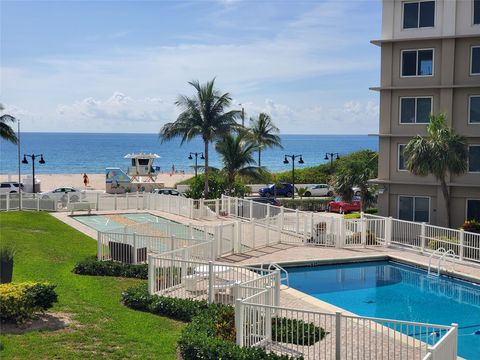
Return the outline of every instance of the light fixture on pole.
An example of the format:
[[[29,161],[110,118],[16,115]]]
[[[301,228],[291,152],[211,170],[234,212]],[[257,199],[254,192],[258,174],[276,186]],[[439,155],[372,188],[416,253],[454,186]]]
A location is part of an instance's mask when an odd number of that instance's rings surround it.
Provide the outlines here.
[[[40,156],[39,164],[45,164],[45,161],[42,154],[37,155],[35,154],[28,155],[24,154],[24,157],[22,161],[23,164],[28,164],[27,157],[26,159],[27,156],[31,158],[32,160],[32,193],[36,193],[35,184],[35,162],[36,158]]]
[[[294,199],[295,193],[295,159],[299,158],[298,163],[300,164],[304,164],[303,158],[301,154],[299,155],[293,155],[295,154],[289,155],[285,154],[283,163],[285,164],[289,164],[289,162],[288,158],[292,159],[292,183],[293,187],[292,192],[292,199]]]
[[[195,177],[197,177],[198,162],[198,158],[199,154],[201,156],[200,159],[203,160],[205,159],[203,152],[190,152],[188,158],[190,160],[194,159],[193,158],[192,155],[196,156],[195,157]]]
[[[337,157],[334,159],[338,160],[340,158],[339,153],[325,153],[324,161],[325,160],[329,161],[328,160],[330,159],[331,164],[331,168],[333,165],[333,160],[335,155]]]

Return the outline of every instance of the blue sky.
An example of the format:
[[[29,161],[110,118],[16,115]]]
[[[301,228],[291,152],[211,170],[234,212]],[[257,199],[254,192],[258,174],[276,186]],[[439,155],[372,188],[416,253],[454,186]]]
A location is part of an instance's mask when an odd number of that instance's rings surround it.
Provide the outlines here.
[[[381,26],[381,0],[273,1],[231,0],[198,1],[34,1],[1,1],[1,29],[0,100],[6,107],[6,111],[21,118],[24,131],[139,132],[157,132],[165,122],[176,120],[177,110],[173,104],[178,94],[192,94],[187,81],[198,78],[202,83],[216,76],[219,89],[231,93],[236,107],[242,102],[248,116],[254,116],[261,111],[268,111],[283,133],[308,134],[363,134],[376,132],[378,128],[378,94],[367,89],[379,83],[380,51],[368,41],[379,37]]]

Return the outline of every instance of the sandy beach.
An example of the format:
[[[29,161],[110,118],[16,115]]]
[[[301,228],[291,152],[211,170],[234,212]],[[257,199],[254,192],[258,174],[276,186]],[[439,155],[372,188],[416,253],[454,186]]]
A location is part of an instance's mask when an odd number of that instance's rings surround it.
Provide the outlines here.
[[[60,187],[76,187],[84,190],[83,178],[82,174],[36,174],[36,178],[41,182],[41,191],[50,191]],[[168,174],[159,174],[157,177],[157,183],[164,183],[164,187],[172,187],[179,182],[194,176],[194,174],[174,174],[171,176]],[[87,174],[89,178],[90,183],[87,189],[90,190],[105,190],[105,174]],[[17,181],[19,176],[13,175],[0,175],[0,181]],[[28,173],[26,174],[22,174],[22,182],[26,183],[24,176],[29,175]]]

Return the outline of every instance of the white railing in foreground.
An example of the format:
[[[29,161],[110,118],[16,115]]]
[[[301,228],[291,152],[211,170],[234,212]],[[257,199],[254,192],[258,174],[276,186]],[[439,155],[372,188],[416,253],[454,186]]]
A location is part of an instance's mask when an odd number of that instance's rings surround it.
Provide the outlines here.
[[[456,360],[457,348],[457,325],[446,326],[386,319],[345,315],[340,312],[334,314],[301,309],[295,309],[270,305],[264,299],[264,293],[259,293],[249,298],[238,299],[235,304],[237,344],[241,346],[256,346],[277,354],[313,359],[425,359],[427,355],[436,360]]]

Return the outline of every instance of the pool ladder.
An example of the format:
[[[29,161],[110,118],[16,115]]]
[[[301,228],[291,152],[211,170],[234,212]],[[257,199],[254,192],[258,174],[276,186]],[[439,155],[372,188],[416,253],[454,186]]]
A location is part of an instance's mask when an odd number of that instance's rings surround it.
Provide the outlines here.
[[[282,274],[284,274],[283,278],[281,275],[280,280],[281,283],[285,281],[286,286],[289,287],[289,275],[287,271],[277,263],[270,263],[268,267],[268,270],[279,270],[280,274],[284,273]],[[263,268],[263,263],[261,266],[262,270]]]
[[[438,257],[437,268],[437,272],[436,276],[440,276],[440,274],[442,263],[445,268],[445,262],[450,258],[453,265],[452,266],[452,270],[455,263],[456,257],[456,256],[455,252],[451,249],[447,251],[445,248],[441,247],[437,249],[430,255],[429,260],[428,271],[428,275],[433,275],[431,270],[431,266],[432,260],[436,255],[440,257]]]

